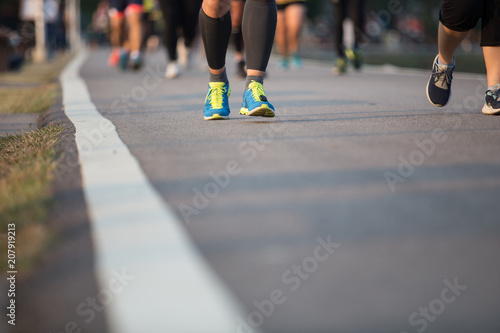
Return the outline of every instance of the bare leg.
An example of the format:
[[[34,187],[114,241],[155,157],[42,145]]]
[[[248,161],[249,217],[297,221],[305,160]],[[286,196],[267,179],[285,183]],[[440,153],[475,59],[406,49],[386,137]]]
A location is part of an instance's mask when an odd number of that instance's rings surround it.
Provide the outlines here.
[[[130,51],[140,51],[141,42],[142,36],[141,13],[135,12],[131,13],[127,13],[126,17],[129,28],[129,45]]]
[[[296,54],[298,51],[298,47],[299,37],[301,30],[305,12],[305,6],[301,4],[292,4],[287,7],[285,11],[286,19],[286,35],[288,50],[288,54]]]
[[[237,43],[236,48],[235,60],[238,62],[244,60],[244,56],[242,51],[243,49],[243,42],[241,33],[242,23],[243,12],[245,3],[244,1],[233,1],[231,4],[231,16],[233,33],[237,30],[240,38],[237,39],[234,37]]]
[[[113,15],[110,19],[110,28],[111,26],[110,41],[113,48],[114,49],[120,49],[120,48],[122,44],[123,35],[122,37],[123,25],[123,19],[124,18],[119,15]]]
[[[242,1],[235,1],[231,3],[231,11],[232,27],[235,28],[240,28],[242,24],[242,20],[244,7],[245,3]]]
[[[285,11],[280,9],[277,13],[277,23],[275,39],[276,44],[279,54],[284,57],[288,57],[286,38],[286,18]]]
[[[448,65],[452,65],[455,52],[457,48],[460,44],[467,36],[469,32],[459,32],[451,30],[447,28],[441,23],[439,23],[438,38],[439,58],[442,63]]]
[[[231,4],[231,0],[204,0],[202,4],[202,8],[206,15],[213,18],[219,18],[223,16],[229,11]]]
[[[500,83],[500,47],[483,47],[483,51],[487,72],[487,81],[489,87]]]

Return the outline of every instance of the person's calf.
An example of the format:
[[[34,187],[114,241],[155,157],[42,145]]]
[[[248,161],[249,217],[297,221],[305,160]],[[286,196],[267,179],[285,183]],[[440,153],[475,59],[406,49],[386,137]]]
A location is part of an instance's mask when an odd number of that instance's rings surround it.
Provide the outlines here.
[[[247,66],[249,70],[257,70],[264,73],[266,70],[274,41],[277,21],[277,10],[275,0],[247,0],[244,13],[242,27],[244,40],[246,47],[246,52]],[[246,74],[252,75],[250,72]]]

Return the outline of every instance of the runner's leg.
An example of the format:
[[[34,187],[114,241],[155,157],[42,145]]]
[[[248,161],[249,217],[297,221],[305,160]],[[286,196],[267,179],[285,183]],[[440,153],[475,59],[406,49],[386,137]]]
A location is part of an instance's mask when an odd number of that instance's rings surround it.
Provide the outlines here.
[[[288,53],[292,58],[292,66],[297,68],[301,68],[301,61],[299,57],[298,57],[299,39],[305,14],[307,9],[303,3],[295,3],[290,5],[285,9],[286,21],[286,33]]]
[[[204,114],[204,120],[228,119],[230,111],[228,99],[231,91],[229,85],[226,72],[225,61],[228,46],[231,33],[231,16],[229,12],[231,0],[204,0],[199,15],[200,32],[204,43],[206,56],[209,67],[210,77],[208,91],[205,99]]]
[[[244,13],[242,26],[243,30],[243,35],[246,47],[247,68],[247,76],[257,76],[263,79],[269,60],[275,35],[277,20],[277,12],[275,0],[247,0]]]
[[[202,6],[199,16],[200,31],[204,43],[206,56],[211,76],[210,81],[215,82],[227,82],[227,76],[225,72],[225,60],[231,32],[231,17],[229,11],[232,0],[204,0]]]

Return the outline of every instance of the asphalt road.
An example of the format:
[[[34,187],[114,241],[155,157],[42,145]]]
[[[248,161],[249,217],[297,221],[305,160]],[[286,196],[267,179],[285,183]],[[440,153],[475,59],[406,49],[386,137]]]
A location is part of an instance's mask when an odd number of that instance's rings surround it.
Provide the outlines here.
[[[500,332],[500,203],[500,118],[480,114],[485,86],[485,77],[456,74],[450,106],[434,108],[424,96],[428,73],[387,68],[369,68],[360,73],[332,76],[330,65],[306,62],[302,71],[277,72],[273,58],[265,84],[267,96],[277,109],[277,116],[271,119],[240,116],[238,112],[243,92],[243,81],[233,77],[232,62],[228,61],[232,92],[230,121],[203,121],[202,106],[206,91],[208,73],[193,69],[174,81],[164,79],[165,62],[163,52],[148,56],[145,69],[136,73],[120,73],[106,66],[107,51],[94,51],[81,70],[97,109],[116,125],[120,137],[138,160],[149,180],[175,212],[206,260],[245,308],[247,319],[264,332],[282,333],[387,332]],[[239,327],[241,333],[252,330]]]

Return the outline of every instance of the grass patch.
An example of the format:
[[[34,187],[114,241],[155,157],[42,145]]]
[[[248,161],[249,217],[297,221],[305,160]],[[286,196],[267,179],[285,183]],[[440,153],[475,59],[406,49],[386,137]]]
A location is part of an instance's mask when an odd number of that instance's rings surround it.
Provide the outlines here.
[[[0,88],[0,100],[3,102],[0,105],[0,114],[11,113],[42,113],[54,104],[57,93],[57,83],[50,83],[39,86],[15,88],[11,87],[6,87]]]
[[[36,131],[14,136],[0,138],[0,221],[4,222],[0,226],[0,240],[6,236],[7,224],[16,223],[16,238],[18,246],[16,247],[17,267],[26,267],[35,259],[40,250],[49,241],[49,233],[46,226],[48,208],[52,197],[50,186],[53,179],[57,161],[57,154],[55,146],[63,129],[60,125],[51,125]],[[0,262],[1,270],[6,268],[6,255],[2,255]],[[2,248],[0,252],[6,252],[6,248]]]
[[[12,223],[16,224],[16,269],[22,269],[23,273],[27,273],[37,259],[42,254],[55,234],[49,230],[47,223],[49,206],[52,202],[51,183],[54,178],[58,155],[55,147],[64,128],[58,125],[51,125],[38,130],[17,135],[0,138],[0,270],[6,271],[7,265],[7,254],[6,237],[7,225]],[[47,110],[55,103],[58,93],[58,85],[57,80],[62,70],[71,59],[71,55],[61,55],[49,62],[42,64],[27,64],[19,72],[9,72],[0,74],[0,113],[41,113]]]
[[[60,73],[72,57],[70,54],[62,54],[49,61],[40,64],[30,63],[24,65],[20,71],[0,73],[0,84],[30,85],[48,83],[57,81]]]
[[[51,61],[43,64],[28,64],[23,67],[21,71],[0,74],[0,110],[0,114],[13,113],[40,113],[44,111],[54,104],[57,93],[57,81],[60,73],[70,59],[70,55],[61,55]]]

